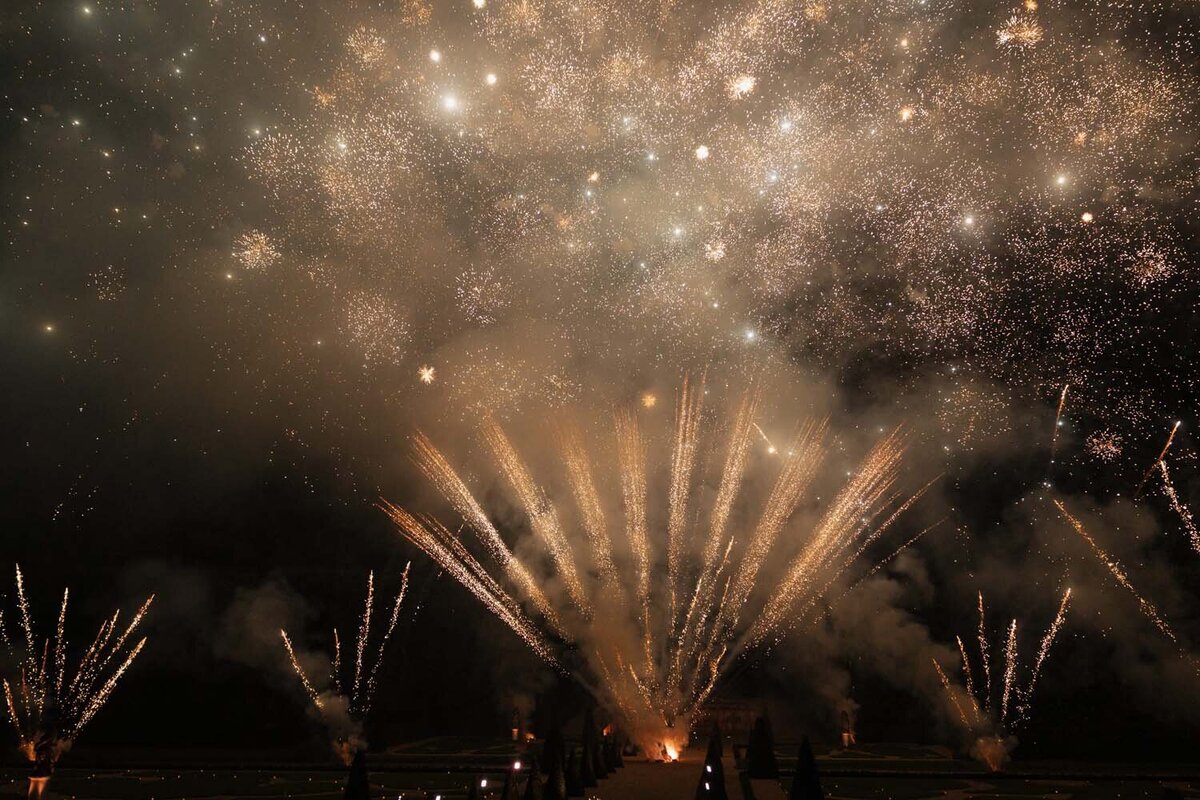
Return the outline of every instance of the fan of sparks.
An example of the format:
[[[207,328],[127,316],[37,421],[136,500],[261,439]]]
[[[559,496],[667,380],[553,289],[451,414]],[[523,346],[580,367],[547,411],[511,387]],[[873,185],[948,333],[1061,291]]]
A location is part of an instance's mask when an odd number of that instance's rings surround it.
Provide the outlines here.
[[[288,633],[281,629],[280,636],[290,662],[313,705],[329,727],[334,738],[334,748],[348,765],[355,751],[362,746],[360,725],[370,710],[387,645],[398,622],[402,603],[407,592],[409,569],[407,564],[402,575],[401,587],[392,605],[390,615],[374,649],[370,643],[375,601],[375,581],[373,571],[368,574],[366,599],[354,646],[353,665],[344,665],[342,638],[337,628],[333,628],[333,655],[330,661],[326,687],[320,690],[302,664]]]
[[[1072,590],[1068,587],[1064,592],[1056,615],[1042,637],[1026,682],[1022,685],[1019,674],[1018,633],[1017,619],[1012,619],[1007,628],[1003,649],[1003,662],[998,681],[994,680],[991,655],[992,651],[986,620],[983,593],[978,594],[978,675],[974,669],[962,636],[955,637],[962,661],[962,674],[965,685],[965,698],[956,689],[938,661],[933,659],[934,667],[964,728],[984,740],[999,741],[998,733],[1014,730],[1029,720],[1036,686],[1053,644],[1064,624]],[[1000,763],[993,758],[1003,753],[1003,748],[980,747],[978,749],[994,770]]]
[[[2,609],[0,613],[0,639],[7,652],[7,668],[12,670],[3,680],[8,715],[17,735],[20,750],[29,761],[53,765],[70,746],[108,700],[122,677],[143,649],[147,637],[134,640],[134,635],[149,610],[154,596],[148,598],[122,628],[120,609],[104,621],[77,663],[71,664],[65,630],[69,588],[64,590],[54,635],[38,642],[30,604],[25,591],[23,575],[18,565],[16,569],[16,584],[19,636],[11,638]]]
[[[905,436],[897,429],[882,437],[811,526],[797,526],[796,512],[803,499],[813,500],[815,481],[829,447],[826,422],[804,422],[778,457],[778,469],[760,507],[751,508],[751,459],[762,392],[750,388],[727,419],[705,417],[703,383],[684,382],[677,403],[664,493],[652,496],[647,442],[639,417],[629,409],[614,412],[614,475],[605,483],[589,446],[601,450],[601,442],[588,442],[575,424],[558,423],[555,435],[571,501],[560,504],[540,485],[504,429],[493,419],[484,419],[481,436],[523,511],[538,547],[510,546],[463,477],[427,436],[415,435],[415,463],[449,503],[477,544],[432,516],[414,513],[386,502],[382,505],[404,536],[464,586],[541,657],[564,671],[573,671],[624,718],[634,736],[651,743],[686,740],[686,719],[709,697],[736,655],[774,642],[804,619],[835,581],[923,490],[905,499],[896,489]],[[575,648],[587,667],[580,671],[565,661],[565,647]],[[706,461],[714,466],[711,482],[703,475]],[[553,575],[539,573],[547,563]]]

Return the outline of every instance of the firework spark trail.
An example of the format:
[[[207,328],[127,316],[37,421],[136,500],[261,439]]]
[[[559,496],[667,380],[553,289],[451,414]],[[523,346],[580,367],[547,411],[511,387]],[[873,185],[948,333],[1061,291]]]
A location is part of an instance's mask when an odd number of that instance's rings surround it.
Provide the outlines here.
[[[112,638],[120,612],[102,622],[91,644],[81,656],[74,673],[70,676],[66,624],[69,590],[64,591],[53,635],[43,640],[42,655],[38,657],[32,610],[25,589],[23,575],[18,565],[16,569],[17,601],[24,646],[14,646],[6,630],[0,625],[0,640],[4,645],[14,673],[3,676],[6,707],[10,721],[17,734],[20,749],[31,762],[49,760],[51,766],[79,735],[109,699],[121,679],[143,649],[147,640],[143,637],[130,647],[125,646],[146,615],[155,596],[148,597],[119,638]],[[47,750],[43,746],[47,740],[54,744]],[[54,713],[52,719],[46,716],[51,708]]]
[[[968,696],[971,700],[973,715],[977,723],[980,721],[982,712],[977,701],[974,680],[970,660],[967,653],[966,648],[961,636],[956,636],[956,641],[962,662],[962,669]]]
[[[873,543],[879,539],[893,524],[898,519],[932,487],[943,476],[939,475],[910,496],[894,510],[890,516],[880,525],[874,527],[869,535],[865,537],[854,552],[846,558],[842,566],[843,570],[859,559]],[[929,531],[941,523],[943,518],[922,530],[898,548],[891,554],[879,562],[865,575],[857,581],[854,585],[871,576]]]
[[[759,435],[768,448],[768,452],[774,454],[778,450],[763,430],[757,423],[753,423],[753,428]]]
[[[514,556],[469,489],[443,455],[424,434],[417,433],[414,439],[414,459],[420,469],[451,503],[457,513],[467,521],[491,556],[497,561],[508,578],[534,607],[556,630],[561,629],[561,624],[546,595],[522,562]]]
[[[960,635],[955,637],[961,660],[966,693],[972,705],[972,722],[968,719],[960,704],[956,704],[965,729],[975,737],[990,737],[1003,739],[1006,731],[1010,732],[1029,722],[1036,685],[1051,648],[1064,624],[1071,595],[1069,587],[1061,599],[1057,612],[1042,638],[1026,684],[1020,686],[1019,675],[1018,621],[1014,618],[1007,627],[1003,648],[1004,665],[998,709],[993,710],[990,681],[986,687],[980,687],[976,682],[965,643]],[[985,657],[989,650],[988,639],[982,625],[979,646],[982,664],[988,663]],[[953,698],[958,697],[950,687],[948,679],[939,667],[939,677]],[[980,592],[980,615],[982,620],[983,600]]]
[[[1027,718],[1028,711],[1043,665],[1058,634],[1065,621],[1072,590],[1068,587],[1063,594],[1057,614],[1041,640],[1028,685],[1022,694],[1020,713],[1022,718]]]
[[[1056,453],[1062,416],[1069,388],[1069,384],[1064,384],[1057,407],[1051,446],[1051,462],[1053,463]]]
[[[1135,498],[1139,496],[1150,476],[1159,463],[1164,461],[1167,453],[1171,446],[1176,433],[1181,426],[1182,422],[1180,419],[1174,423],[1164,444],[1157,458],[1152,463],[1143,476],[1134,494]]]
[[[346,684],[341,675],[341,641],[337,627],[333,629],[334,651],[330,672],[330,689],[323,691],[316,686],[300,662],[291,639],[285,629],[279,631],[284,650],[308,697],[329,727],[335,751],[349,764],[354,752],[365,746],[362,736],[362,722],[370,711],[377,684],[376,678],[385,654],[387,645],[398,621],[401,605],[407,592],[410,564],[406,564],[388,622],[378,640],[371,663],[367,664],[372,627],[371,622],[374,610],[375,584],[373,571],[368,573],[366,597],[355,644],[355,658],[350,677],[351,690],[348,696],[340,690]]]
[[[411,561],[405,565],[401,578],[401,587],[394,601],[391,615],[388,624],[380,638],[374,662],[368,675],[367,683],[369,690],[364,711],[369,711],[370,701],[375,689],[378,670],[383,660],[386,646],[398,623],[401,607],[408,590]]]
[[[575,564],[572,548],[566,537],[555,509],[533,478],[511,442],[495,420],[489,419],[484,424],[484,436],[491,447],[495,458],[504,471],[525,509],[535,533],[546,546],[554,560],[556,569],[564,582],[575,606],[585,614],[590,611],[590,606]]]
[[[303,687],[318,710],[324,707],[323,700],[300,663],[296,654],[290,638],[285,630],[279,629],[280,636],[291,665],[301,681]]]
[[[938,676],[946,692],[957,712],[964,726],[969,728],[971,723],[968,720],[968,718],[949,679],[936,659],[936,657],[931,660]]]
[[[1054,503],[1062,515],[1088,544],[1096,556],[1107,568],[1117,582],[1135,598],[1142,613],[1156,625],[1160,632],[1178,646],[1179,640],[1172,628],[1162,617],[1155,606],[1137,592],[1120,563],[1106,553],[1086,530],[1078,519],[1073,516],[1059,500],[1055,499]]]
[[[652,552],[649,531],[647,453],[639,419],[629,410],[614,412],[615,449],[613,491],[619,496],[629,556],[611,567],[619,585],[630,585],[629,595],[605,592],[608,613],[600,615],[559,614],[567,627],[559,632],[566,645],[574,645],[600,683],[597,690],[623,714],[634,731],[670,730],[676,720],[686,718],[711,694],[734,657],[747,646],[747,629],[770,634],[788,620],[792,608],[812,604],[876,537],[872,525],[886,529],[914,498],[905,502],[889,517],[882,513],[899,497],[893,491],[904,443],[897,431],[886,437],[869,452],[845,489],[836,494],[830,508],[789,555],[787,575],[781,583],[758,587],[761,568],[783,538],[782,533],[819,465],[826,422],[812,422],[799,426],[795,441],[745,541],[728,533],[729,520],[743,483],[760,395],[757,389],[747,390],[717,447],[723,448],[720,458],[700,458],[699,400],[689,387],[682,396],[673,431],[663,511],[669,527],[672,513],[681,540],[698,482],[688,478],[700,462],[722,470],[707,523],[695,526],[706,533],[695,548],[679,544],[678,570],[651,579]],[[562,669],[548,640],[479,561],[443,525],[382,502],[403,536],[423,550],[549,663]],[[558,531],[571,542],[593,542],[575,552],[594,556],[583,574],[595,574],[602,585],[606,580],[607,532],[622,526],[606,519],[585,451],[573,434],[559,435],[577,514],[562,518],[543,495],[540,514],[574,522]],[[674,586],[678,613],[651,608],[652,599],[662,597],[664,607]],[[695,581],[687,609],[682,608],[680,589],[688,579]],[[766,610],[744,628],[741,621],[760,600]],[[669,562],[672,534],[666,530],[660,555]],[[458,498],[455,507],[478,508],[474,500]],[[509,448],[493,446],[492,456],[505,459]],[[443,481],[452,492],[466,489],[459,481]],[[519,482],[535,485],[528,473]],[[683,561],[695,552],[698,564]]]
[[[856,533],[864,533],[868,530],[869,520],[881,510],[881,501],[894,483],[904,449],[903,437],[897,428],[875,445],[851,480],[839,493],[819,523],[809,541],[793,561],[781,582],[780,591],[772,595],[750,632],[749,641],[753,644],[760,642],[778,627],[803,593],[818,594],[811,591],[821,565],[836,561],[849,545]]]
[[[372,570],[368,574],[367,592],[364,611],[360,623],[359,631],[356,643],[356,651],[353,675],[353,683],[351,697],[357,697],[360,691],[363,669],[363,660],[370,631],[370,626],[373,609],[374,597],[374,576]]]
[[[19,608],[21,615],[21,623],[25,636],[26,647],[25,651],[27,668],[31,674],[36,674],[36,662],[32,616],[32,612],[25,592],[23,575],[18,564],[16,568],[16,584]]]
[[[1003,685],[1001,701],[1000,718],[1002,723],[1007,721],[1008,711],[1014,690],[1017,665],[1017,622],[1014,618],[1009,626],[1005,649],[1005,668],[1003,676]]]
[[[1165,460],[1159,460],[1158,465],[1163,478],[1164,490],[1172,508],[1181,519],[1194,552],[1200,554],[1200,532],[1197,528],[1194,518],[1189,508],[1181,502],[1170,478],[1167,465]]]
[[[550,664],[561,669],[549,645],[531,620],[522,613],[516,602],[491,580],[484,569],[462,545],[452,533],[433,521],[428,525],[406,511],[382,500],[380,506],[407,539],[418,547],[478,599],[498,618],[511,628],[534,652]]]
[[[935,528],[944,523],[945,517],[936,521],[916,534],[887,556],[874,564],[870,569],[842,592],[831,605],[835,604],[848,595],[857,587],[876,574],[897,557]]]
[[[981,590],[978,594],[978,624],[977,639],[980,652],[981,662],[984,679],[984,706],[985,710],[990,708],[990,701],[992,688],[989,643],[986,630],[984,599]]]
[[[735,625],[753,589],[763,563],[815,474],[825,454],[823,445],[826,423],[814,424],[810,422],[803,425],[794,438],[782,470],[766,503],[760,520],[751,533],[734,576],[729,602],[723,606],[714,626],[714,634],[722,638],[725,631]],[[782,583],[789,589],[798,578],[801,567],[799,563]]]
[[[71,730],[71,739],[77,737],[80,731],[96,714],[108,700],[119,681],[145,646],[148,638],[142,637],[133,647],[113,673],[104,683],[101,689],[87,701],[83,711]]]
[[[332,632],[334,645],[334,653],[330,668],[330,681],[336,693],[341,694],[343,690],[341,684],[342,655],[341,640],[338,628],[334,627]]]
[[[603,508],[591,472],[587,452],[580,436],[576,430],[562,426],[559,432],[559,441],[566,465],[568,478],[582,522],[590,540],[592,556],[606,592],[623,592],[613,555],[613,548]]]
[[[703,618],[695,623],[697,609],[701,609],[706,617],[712,605],[712,595],[717,582],[718,573],[728,556],[733,543],[732,537],[726,544],[725,533],[732,508],[744,478],[754,422],[762,398],[759,390],[752,388],[745,393],[734,415],[725,449],[726,457],[717,493],[710,516],[710,525],[703,549],[701,566],[684,625],[684,635],[680,653],[691,654],[699,639],[699,627],[703,626]],[[718,561],[724,546],[724,558]]]
[[[670,609],[670,641],[675,642],[678,637],[678,596],[681,591],[682,563],[688,501],[691,494],[691,481],[698,449],[698,436],[704,390],[704,380],[699,381],[699,387],[692,388],[689,379],[685,376],[677,405],[674,443],[672,454],[668,508],[668,522],[667,563]]]
[[[636,578],[636,596],[640,606],[644,656],[647,674],[651,671],[653,656],[652,633],[650,617],[650,558],[647,525],[646,493],[647,485],[644,443],[636,417],[628,411],[618,410],[615,415],[618,457],[620,463],[621,493],[624,507],[627,538],[634,561]]]
[[[69,589],[65,588],[56,627],[55,642],[55,693],[61,693],[64,678],[66,663],[65,623],[69,594]]]

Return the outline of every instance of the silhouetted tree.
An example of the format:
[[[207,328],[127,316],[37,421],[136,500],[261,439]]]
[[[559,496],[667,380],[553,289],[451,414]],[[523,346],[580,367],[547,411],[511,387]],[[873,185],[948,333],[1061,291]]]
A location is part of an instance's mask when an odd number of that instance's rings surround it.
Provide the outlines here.
[[[593,708],[589,705],[584,716],[582,738],[585,764],[590,764],[591,778],[596,781],[607,777],[608,771],[602,752],[600,732],[594,719]],[[596,786],[596,782],[588,783],[588,772],[585,768],[584,776],[585,786]]]
[[[545,800],[564,800],[568,797],[565,770],[561,748],[559,754],[550,765],[545,786],[544,796]]]
[[[728,800],[722,761],[722,747],[717,737],[711,737],[709,743],[695,795],[696,800]]]
[[[773,735],[769,721],[765,716],[760,716],[756,721],[750,736],[747,754],[747,770],[750,777],[754,779],[776,779],[779,775],[778,767],[774,752],[775,746]]]
[[[536,754],[531,756],[529,772],[524,791],[522,795],[522,800],[543,800],[543,786],[541,776],[541,772]]]
[[[515,769],[509,769],[506,774],[501,793],[501,800],[520,800],[519,782],[520,776],[520,771]]]
[[[571,746],[567,765],[566,778],[567,797],[585,797],[585,787],[581,767],[581,761],[578,749]]]
[[[823,800],[824,796],[821,787],[815,759],[809,739],[806,735],[802,741],[797,758],[797,762],[790,793],[789,800]]]
[[[542,770],[544,774],[549,775],[557,763],[565,763],[566,754],[564,741],[561,728],[556,725],[551,729],[544,742],[542,756]]]
[[[344,800],[370,800],[369,780],[366,763],[366,752],[360,749],[355,752],[351,764],[344,791]]]

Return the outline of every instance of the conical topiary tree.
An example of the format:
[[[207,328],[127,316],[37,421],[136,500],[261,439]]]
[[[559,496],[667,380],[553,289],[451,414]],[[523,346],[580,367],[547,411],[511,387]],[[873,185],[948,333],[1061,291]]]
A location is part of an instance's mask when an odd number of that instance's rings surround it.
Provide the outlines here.
[[[590,705],[585,712],[582,737],[585,761],[590,761],[593,778],[599,780],[607,777],[608,769],[603,756],[600,732],[594,718],[593,709]],[[585,772],[585,784],[587,778]],[[586,784],[592,786],[597,784]]]
[[[615,772],[619,765],[619,750],[616,744],[615,739],[611,736],[605,736],[602,745],[603,758],[605,762],[605,766],[609,773]]]
[[[544,794],[545,800],[564,800],[568,797],[565,770],[561,749],[550,765],[544,788]]]
[[[728,800],[728,794],[726,789],[720,742],[716,737],[711,737],[709,743],[695,795],[696,800]]]
[[[530,755],[530,761],[529,772],[524,791],[522,795],[522,800],[543,800],[543,787],[539,763],[536,755]]]
[[[354,753],[347,778],[344,794],[344,800],[370,800],[369,780],[366,763],[366,754],[364,750],[360,749]]]
[[[580,773],[581,785],[585,788],[594,788],[598,786],[598,782],[594,767],[594,758],[591,751],[591,747],[590,743],[585,743],[581,749],[580,756]]]
[[[505,779],[502,787],[501,796],[501,800],[520,800],[519,782],[520,776],[520,771],[516,768],[512,768],[506,772]]]
[[[549,775],[557,762],[565,762],[565,745],[561,729],[556,723],[546,737],[542,752],[542,770],[543,774]]]
[[[796,767],[788,800],[823,800],[824,796],[820,783],[814,756],[809,739],[806,735],[802,741],[798,754]]]
[[[718,755],[720,758],[724,758],[724,753],[723,736],[721,728],[718,722],[714,720],[711,733],[711,739],[716,743]]]
[[[776,779],[780,776],[774,750],[775,745],[770,724],[765,716],[760,716],[756,721],[750,736],[747,754],[747,771],[751,779]]]
[[[567,796],[572,798],[585,796],[585,788],[581,767],[581,761],[578,749],[571,746],[567,764],[566,777]]]

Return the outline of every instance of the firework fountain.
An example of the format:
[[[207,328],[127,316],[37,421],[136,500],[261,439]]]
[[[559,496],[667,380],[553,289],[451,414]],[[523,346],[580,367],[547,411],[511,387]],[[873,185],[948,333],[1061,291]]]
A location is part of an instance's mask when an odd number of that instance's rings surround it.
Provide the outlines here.
[[[20,751],[32,766],[27,795],[40,798],[60,757],[70,748],[83,729],[106,703],[120,680],[144,647],[147,637],[134,640],[134,634],[146,615],[154,598],[150,595],[122,628],[119,609],[103,622],[92,641],[75,664],[70,663],[65,629],[69,589],[64,590],[54,634],[39,643],[21,569],[16,566],[16,590],[19,636],[11,639],[2,608],[0,612],[0,640],[7,652],[3,682],[8,715],[17,735]]]
[[[363,732],[363,723],[370,710],[387,644],[398,622],[401,605],[407,592],[409,568],[406,564],[402,577],[400,589],[392,605],[390,615],[375,646],[371,646],[372,621],[374,613],[375,587],[374,572],[368,574],[366,599],[355,642],[352,662],[344,657],[342,639],[338,629],[334,627],[332,635],[333,654],[331,659],[324,659],[329,666],[321,689],[311,676],[313,672],[301,663],[308,658],[298,654],[288,633],[281,629],[280,636],[288,658],[315,710],[329,730],[334,751],[347,767],[352,764],[356,755],[367,747]]]
[[[1040,674],[1054,642],[1065,620],[1072,590],[1068,587],[1062,596],[1057,613],[1042,637],[1026,680],[1021,681],[1018,647],[1018,626],[1015,618],[1007,625],[1002,651],[1002,663],[997,665],[1000,673],[994,676],[992,659],[993,649],[989,639],[983,594],[978,594],[978,626],[976,638],[978,646],[977,673],[962,637],[955,637],[961,657],[963,686],[955,685],[935,658],[933,665],[961,724],[973,739],[971,754],[994,771],[999,770],[1007,760],[1015,742],[1014,734],[1030,719],[1033,697]]]
[[[839,577],[925,489],[906,499],[895,489],[905,441],[898,429],[882,437],[812,525],[801,530],[792,519],[802,499],[814,500],[812,486],[828,449],[825,422],[800,424],[789,446],[778,448],[778,471],[760,507],[753,507],[749,473],[762,392],[750,388],[727,419],[705,417],[703,383],[685,381],[679,394],[662,495],[652,496],[647,441],[636,413],[624,409],[614,412],[615,454],[605,483],[578,428],[560,424],[556,437],[571,501],[558,504],[536,480],[503,428],[491,418],[483,421],[483,439],[527,517],[536,547],[508,545],[464,479],[424,434],[415,435],[414,460],[473,534],[479,548],[432,516],[382,503],[402,534],[463,585],[547,663],[574,675],[617,713],[645,752],[675,758],[688,739],[688,722],[738,656],[773,643],[806,618]],[[552,578],[538,577],[540,563],[550,564]],[[703,474],[705,462],[713,464],[712,481]],[[609,495],[616,513],[606,512]]]

